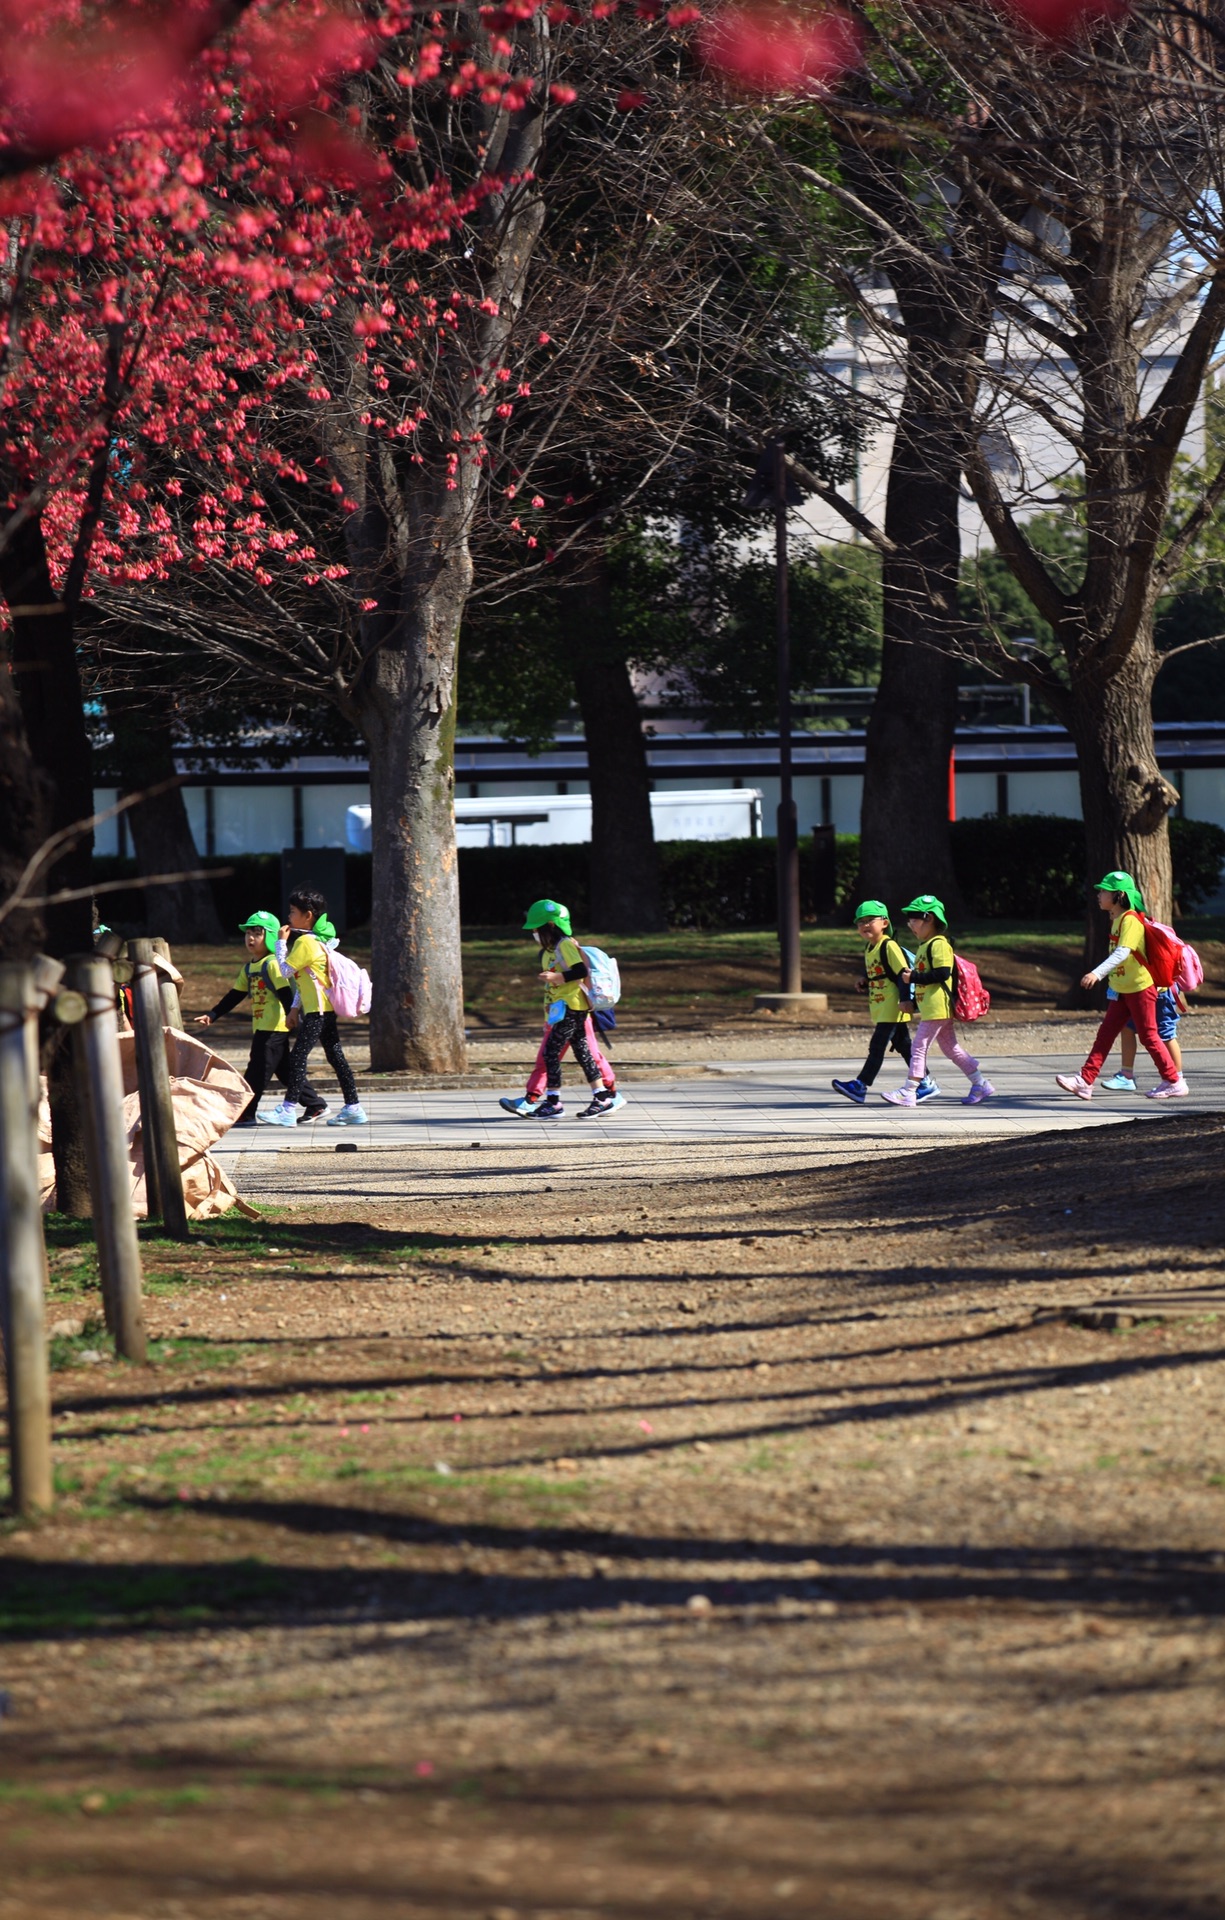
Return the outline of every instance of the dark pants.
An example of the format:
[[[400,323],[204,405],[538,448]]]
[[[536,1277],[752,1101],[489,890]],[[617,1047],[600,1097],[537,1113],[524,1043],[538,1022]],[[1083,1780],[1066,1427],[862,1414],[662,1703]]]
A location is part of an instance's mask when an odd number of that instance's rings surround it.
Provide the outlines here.
[[[595,1086],[603,1085],[600,1067],[587,1042],[587,1011],[572,1009],[558,1022],[549,1029],[545,1046],[546,1086],[551,1090],[560,1089],[561,1061],[567,1046],[571,1049],[589,1084]]]
[[[289,1085],[288,1062],[290,1037],[287,1032],[255,1029],[252,1034],[251,1053],[243,1075],[251,1090],[252,1098],[240,1116],[238,1124],[254,1121],[259,1101],[270,1080],[274,1079],[287,1089]],[[302,1097],[307,1107],[320,1107],[325,1105],[316,1090],[307,1083],[304,1088]]]
[[[884,1021],[874,1024],[866,1059],[858,1077],[864,1086],[872,1085],[883,1063],[887,1049],[891,1046],[909,1066],[911,1050],[910,1024]]]
[[[340,1042],[336,1012],[314,1012],[301,1014],[289,1062],[286,1104],[310,1103],[309,1084],[307,1074],[310,1052],[322,1041],[325,1056],[337,1078],[345,1105],[358,1105],[358,1093],[355,1079]],[[316,1093],[313,1104],[320,1104]]]

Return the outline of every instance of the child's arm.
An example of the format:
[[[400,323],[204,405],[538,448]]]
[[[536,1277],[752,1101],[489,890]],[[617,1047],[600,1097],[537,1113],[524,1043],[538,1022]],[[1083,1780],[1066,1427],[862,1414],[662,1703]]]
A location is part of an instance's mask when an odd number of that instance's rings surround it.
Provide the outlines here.
[[[194,1024],[208,1026],[234,1009],[247,995],[234,990],[227,992],[212,1010],[195,1018]]]

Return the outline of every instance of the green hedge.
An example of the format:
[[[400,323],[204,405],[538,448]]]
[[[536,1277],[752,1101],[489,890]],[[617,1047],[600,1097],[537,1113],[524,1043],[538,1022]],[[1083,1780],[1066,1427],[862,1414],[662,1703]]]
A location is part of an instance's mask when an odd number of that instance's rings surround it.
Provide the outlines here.
[[[1083,825],[1079,820],[1051,815],[1015,815],[955,821],[951,829],[954,863],[969,912],[977,916],[1028,919],[1078,918],[1087,905]],[[1225,830],[1211,823],[1176,818],[1169,821],[1175,896],[1180,912],[1191,913],[1218,889],[1225,860]]]
[[[1021,815],[961,820],[951,826],[954,860],[968,910],[977,917],[1063,919],[1080,917],[1085,905],[1082,823],[1057,816]],[[667,917],[674,927],[700,930],[771,925],[776,912],[776,842],[764,838],[709,842],[663,842],[659,846]],[[590,924],[590,848],[586,843],[555,846],[465,849],[459,855],[461,914],[465,926],[518,926],[527,903],[544,895],[564,900],[579,924]],[[1192,912],[1216,891],[1225,861],[1225,830],[1210,823],[1177,819],[1170,821],[1176,897],[1181,912]],[[236,927],[255,906],[280,907],[280,855],[272,852],[201,863],[232,869],[212,882],[223,924]],[[356,928],[367,926],[371,915],[371,856],[349,855],[346,862],[346,925]],[[837,838],[837,897],[840,910],[849,913],[859,892],[859,837],[840,834]],[[103,918],[124,932],[144,926],[143,894],[136,886],[102,898]],[[815,869],[811,840],[801,841],[801,897],[804,916],[813,918]],[[93,863],[97,879],[135,877],[135,863],[106,857]]]

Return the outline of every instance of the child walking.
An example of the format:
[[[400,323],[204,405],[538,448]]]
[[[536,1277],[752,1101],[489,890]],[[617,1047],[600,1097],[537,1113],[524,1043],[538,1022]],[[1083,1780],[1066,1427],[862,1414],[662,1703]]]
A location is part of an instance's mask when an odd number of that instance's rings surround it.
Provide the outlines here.
[[[252,1098],[235,1123],[239,1126],[255,1126],[259,1101],[271,1077],[288,1090],[290,1079],[285,1065],[289,1042],[286,1016],[293,1003],[293,989],[275,954],[281,924],[272,912],[256,911],[242,925],[246,957],[229,990],[210,1011],[197,1017],[195,1023],[207,1027],[237,1007],[244,998],[250,998],[252,1023],[251,1051],[243,1076],[251,1090]],[[315,1120],[328,1115],[330,1108],[310,1084],[304,1081],[301,1096],[305,1104],[304,1120]]]
[[[1110,976],[1118,997],[1109,1003],[1090,1052],[1079,1074],[1055,1076],[1062,1089],[1088,1101],[1113,1043],[1129,1019],[1161,1075],[1159,1084],[1149,1091],[1148,1098],[1183,1097],[1189,1090],[1179,1064],[1158,1032],[1156,1017],[1157,989],[1148,968],[1142,896],[1130,874],[1114,869],[1096,885],[1098,907],[1111,916],[1111,947],[1104,961],[1082,977],[1081,986],[1087,989]]]
[[[855,928],[864,944],[865,974],[856,986],[867,993],[872,1031],[865,1063],[856,1079],[831,1081],[835,1091],[858,1104],[864,1104],[890,1046],[910,1065],[912,1004],[903,977],[908,965],[907,955],[894,937],[886,905],[877,900],[866,900],[856,908],[854,918]],[[937,1095],[940,1089],[929,1075],[916,1088],[917,1102]]]
[[[918,1018],[912,1037],[909,1073],[905,1085],[882,1096],[888,1103],[909,1108],[918,1104],[918,1090],[926,1071],[927,1055],[933,1040],[970,1081],[970,1089],[961,1104],[980,1105],[996,1092],[976,1061],[959,1043],[952,1015],[954,984],[954,953],[947,929],[947,918],[943,904],[934,894],[918,895],[903,912],[917,947],[915,967],[904,972],[903,979],[913,980]]]
[[[523,926],[541,949],[541,981],[545,988],[545,1008],[549,1021],[542,1045],[544,1099],[539,1099],[540,1056],[523,1101],[503,1099],[500,1104],[513,1113],[550,1120],[562,1117],[564,1110],[561,1100],[561,1060],[569,1047],[588,1081],[591,1096],[589,1105],[579,1111],[578,1118],[606,1116],[625,1104],[607,1059],[588,1042],[591,1033],[590,1008],[582,983],[588,978],[588,966],[573,935],[569,910],[556,900],[537,900],[528,910]],[[551,1015],[560,1003],[563,1010],[556,1020]]]
[[[284,1102],[267,1116],[268,1123],[287,1126],[296,1124],[295,1105],[303,1100],[310,1054],[319,1042],[341,1088],[344,1103],[339,1113],[326,1120],[329,1127],[365,1126],[369,1122],[359,1099],[355,1078],[341,1045],[337,1019],[328,990],[329,974],[328,940],[335,944],[335,929],[327,917],[325,896],[313,889],[298,889],[290,895],[287,914],[288,924],[280,930],[285,946],[284,970],[295,980],[300,1007],[289,1015],[289,1024],[297,1030],[288,1066],[288,1084]]]

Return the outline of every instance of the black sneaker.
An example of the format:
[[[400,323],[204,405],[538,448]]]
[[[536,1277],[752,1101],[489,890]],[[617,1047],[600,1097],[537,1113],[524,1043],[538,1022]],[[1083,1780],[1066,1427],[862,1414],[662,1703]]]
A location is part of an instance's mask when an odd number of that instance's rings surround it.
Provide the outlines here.
[[[299,1117],[297,1124],[304,1124],[322,1119],[329,1115],[333,1111],[328,1103],[322,1103],[316,1106],[307,1107]]]
[[[616,1091],[607,1089],[593,1095],[590,1105],[578,1112],[578,1118],[607,1116],[625,1104],[625,1097]]]
[[[562,1117],[564,1113],[564,1107],[559,1099],[547,1097],[535,1111],[534,1117],[549,1120]]]

